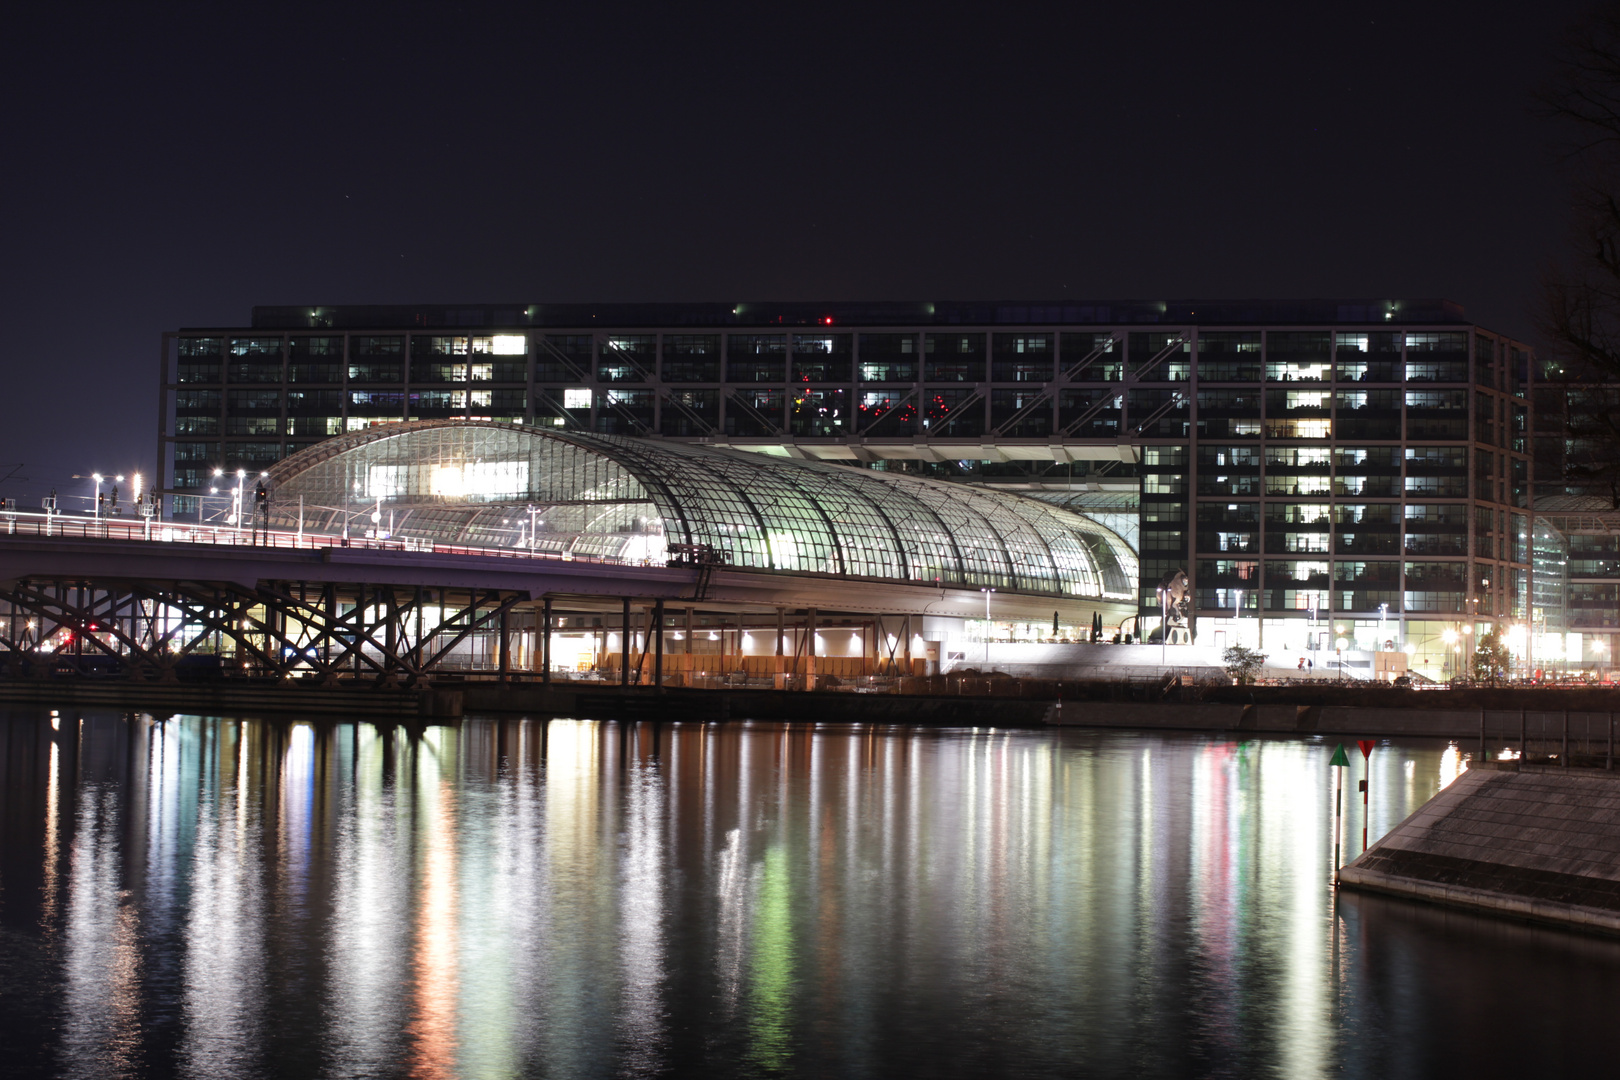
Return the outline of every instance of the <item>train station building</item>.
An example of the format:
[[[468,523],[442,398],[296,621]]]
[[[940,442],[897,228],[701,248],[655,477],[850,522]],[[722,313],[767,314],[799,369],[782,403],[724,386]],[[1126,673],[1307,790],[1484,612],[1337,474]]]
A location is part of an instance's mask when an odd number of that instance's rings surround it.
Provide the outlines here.
[[[1466,642],[1494,627],[1520,635],[1522,652],[1589,666],[1612,645],[1614,605],[1549,601],[1549,574],[1559,545],[1531,541],[1559,523],[1537,519],[1533,500],[1563,493],[1534,469],[1536,363],[1528,346],[1475,324],[1445,300],[1355,300],[1056,303],[775,303],[256,308],[249,326],[180,329],[163,335],[158,443],[169,510],[178,520],[219,518],[235,475],[273,474],[278,515],[303,496],[307,521],[479,541],[681,556],[705,548],[741,567],[916,582],[934,574],[987,588],[1061,596],[1090,574],[1114,628],[1151,640],[1160,626],[1160,583],[1182,572],[1199,645],[1245,644],[1269,653],[1348,665],[1365,678],[1397,653],[1402,667],[1437,680],[1456,670]],[[1040,623],[993,619],[983,632],[998,641],[1051,636],[1050,611]],[[1041,547],[1056,512],[1079,547]],[[474,430],[511,449],[510,458],[467,449]],[[992,539],[1012,517],[1030,542]],[[944,536],[970,538],[959,552],[940,545]],[[1125,595],[1114,596],[1119,572],[1133,576]]]

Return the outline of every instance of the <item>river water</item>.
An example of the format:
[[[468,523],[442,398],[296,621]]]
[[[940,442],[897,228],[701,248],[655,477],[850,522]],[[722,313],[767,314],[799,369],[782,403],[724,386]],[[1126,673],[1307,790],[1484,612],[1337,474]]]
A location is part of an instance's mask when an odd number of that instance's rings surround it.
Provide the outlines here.
[[[470,719],[455,727],[82,713],[0,716],[0,1073],[8,1077],[1031,1076],[1521,1076],[1611,1072],[1610,1017],[1620,998],[1620,944],[1332,891],[1333,743],[1110,732],[785,725],[664,725]],[[1377,837],[1466,767],[1455,746],[1381,743],[1371,759],[1371,836]],[[1359,851],[1361,758],[1352,745],[1345,834]]]

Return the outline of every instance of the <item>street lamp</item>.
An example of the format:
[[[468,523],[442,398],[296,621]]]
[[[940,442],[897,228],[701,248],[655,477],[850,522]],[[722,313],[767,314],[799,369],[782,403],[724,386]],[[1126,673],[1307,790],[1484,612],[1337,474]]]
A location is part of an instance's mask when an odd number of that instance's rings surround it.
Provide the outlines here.
[[[347,547],[350,539],[350,521],[349,502],[350,488],[345,486],[344,495],[343,530],[342,537],[343,546]],[[355,480],[351,488],[356,495],[361,491],[360,480]]]
[[[221,468],[216,468],[213,474],[216,484],[210,486],[210,495],[215,496],[219,496],[219,489],[217,485],[217,481],[224,476],[224,470]],[[208,519],[208,513],[205,508],[201,516],[200,523],[205,523]]]

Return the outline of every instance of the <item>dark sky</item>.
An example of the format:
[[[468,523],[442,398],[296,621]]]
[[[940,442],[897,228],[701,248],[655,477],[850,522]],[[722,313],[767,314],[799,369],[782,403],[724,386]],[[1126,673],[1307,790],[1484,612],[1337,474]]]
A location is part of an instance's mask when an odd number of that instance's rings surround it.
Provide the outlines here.
[[[161,4],[28,4],[12,10],[3,73],[3,338],[6,409],[0,460],[27,466],[0,494],[83,488],[69,474],[153,466],[159,334],[176,326],[245,325],[253,304],[871,298],[1450,296],[1486,325],[1524,335],[1538,266],[1561,250],[1567,202],[1544,125],[1530,114],[1528,89],[1544,77],[1547,51],[1580,3],[1456,4],[800,5]]]

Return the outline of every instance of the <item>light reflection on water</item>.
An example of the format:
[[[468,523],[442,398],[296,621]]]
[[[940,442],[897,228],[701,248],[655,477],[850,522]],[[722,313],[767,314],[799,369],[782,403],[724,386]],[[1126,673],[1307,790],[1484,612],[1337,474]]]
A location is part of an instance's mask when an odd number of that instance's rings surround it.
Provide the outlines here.
[[[373,1076],[852,1075],[1427,1075],[1501,1039],[1501,1010],[1512,1008],[1514,1040],[1471,1062],[1476,1076],[1599,1054],[1606,1007],[1620,990],[1620,946],[1331,892],[1332,743],[1062,731],[947,731],[834,726],[652,725],[470,720],[456,728],[74,715],[55,730],[40,717],[12,716],[0,748],[0,928],[0,1035],[12,1075]],[[1467,766],[1456,746],[1382,745],[1371,759],[1370,834],[1374,840]],[[1360,850],[1362,760],[1350,747],[1344,844]]]

